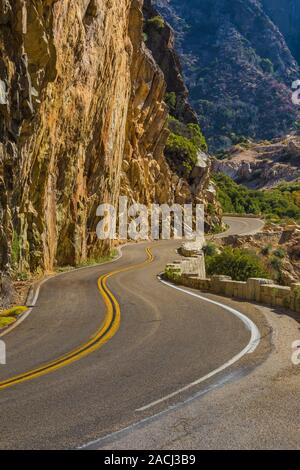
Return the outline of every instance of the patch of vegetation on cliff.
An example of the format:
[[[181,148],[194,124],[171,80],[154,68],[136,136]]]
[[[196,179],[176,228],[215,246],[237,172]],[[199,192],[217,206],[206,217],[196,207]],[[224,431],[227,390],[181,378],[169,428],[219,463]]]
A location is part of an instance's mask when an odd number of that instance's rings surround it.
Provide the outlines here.
[[[20,238],[16,231],[14,231],[13,234],[11,250],[12,263],[14,267],[18,267],[17,266],[19,262],[21,249],[21,243]]]
[[[262,191],[263,190],[252,190],[236,183],[229,177],[221,173],[214,173],[213,179],[217,187],[217,197],[225,213],[252,214],[263,215],[270,220],[275,222],[279,222],[283,219],[292,219],[300,222],[300,183],[283,183],[274,189]]]
[[[117,249],[112,249],[108,254],[96,257],[89,258],[85,261],[82,262],[77,265],[78,268],[83,267],[87,267],[106,263],[113,260],[117,257],[119,253]]]
[[[174,92],[167,92],[165,96],[165,101],[169,108],[171,115],[175,111],[177,100],[176,93]]]
[[[165,27],[165,23],[163,18],[159,15],[157,15],[147,20],[147,25],[149,26],[153,26],[157,29],[159,30],[164,28]]]
[[[165,149],[165,154],[172,169],[173,168],[183,176],[188,177],[193,168],[197,162],[197,156],[199,151],[207,151],[207,146],[205,138],[202,133],[199,125],[190,123],[186,125],[170,115],[169,122],[169,128],[171,132]]]
[[[166,148],[166,155],[168,158],[180,163],[181,168],[181,172],[186,176],[190,173],[197,161],[197,149],[195,145],[188,139],[182,136],[175,134],[171,133],[168,140]]]
[[[227,247],[220,253],[213,252],[210,256],[208,253],[205,258],[207,274],[210,275],[224,275],[231,276],[233,280],[240,281],[247,281],[248,278],[256,277],[261,278],[270,278],[270,274],[258,255],[250,251],[231,247]]]

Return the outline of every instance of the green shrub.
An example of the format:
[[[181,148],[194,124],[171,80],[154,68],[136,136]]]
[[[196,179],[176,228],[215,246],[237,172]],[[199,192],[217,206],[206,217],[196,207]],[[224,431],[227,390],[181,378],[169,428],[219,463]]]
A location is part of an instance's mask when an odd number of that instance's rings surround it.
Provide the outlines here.
[[[285,257],[286,253],[284,249],[280,248],[276,249],[273,253],[274,256],[278,258],[283,259]]]
[[[190,139],[199,150],[208,151],[208,147],[204,136],[198,124],[193,124],[191,123],[187,125],[187,127],[190,132]]]
[[[147,21],[147,25],[152,26],[159,30],[164,28],[165,27],[165,23],[163,18],[161,16],[157,15]]]
[[[208,275],[227,275],[232,277],[232,279],[239,281],[247,281],[248,278],[255,277],[269,278],[270,276],[266,268],[259,257],[255,254],[246,250],[229,247],[226,247],[222,253],[212,256],[206,256],[206,267]]]
[[[267,245],[261,249],[261,254],[265,256],[269,256],[271,253],[272,249],[272,245],[270,244]]]
[[[165,101],[168,106],[169,107],[171,112],[175,111],[177,99],[176,94],[175,92],[170,92],[165,95]]]
[[[0,317],[0,328],[4,328],[14,323],[15,321],[16,323],[16,318],[12,317]]]
[[[199,150],[207,151],[207,146],[205,138],[202,133],[199,125],[191,123],[187,125],[170,115],[169,120],[169,128],[171,132],[165,148],[165,154],[172,168],[181,176],[188,177],[191,171],[197,162]]]
[[[210,242],[209,242],[203,247],[203,251],[206,256],[215,256],[217,254],[218,250],[217,246],[214,243]]]
[[[181,276],[178,272],[174,272],[172,269],[168,268],[166,268],[164,274],[167,279],[172,281],[176,283],[180,281]]]
[[[188,139],[196,146],[198,150],[207,151],[208,147],[204,136],[198,124],[194,124],[192,123],[186,124],[180,121],[174,116],[170,115],[169,118],[169,128],[172,133],[179,135]]]
[[[0,312],[0,317],[16,317],[20,315],[26,311],[27,309],[27,307],[23,306],[17,306]]]
[[[167,144],[165,149],[166,155],[169,159],[173,160],[175,164],[180,163],[185,169],[184,173],[186,177],[188,175],[195,165],[197,161],[197,156],[198,150],[192,141],[182,136],[175,134],[171,133],[168,139]]]
[[[22,314],[27,311],[27,307],[22,306],[18,306],[9,309],[0,311],[0,328],[4,328],[17,321],[18,316]]]
[[[279,272],[281,270],[282,266],[282,261],[278,257],[274,256],[270,259],[270,265],[275,271]]]

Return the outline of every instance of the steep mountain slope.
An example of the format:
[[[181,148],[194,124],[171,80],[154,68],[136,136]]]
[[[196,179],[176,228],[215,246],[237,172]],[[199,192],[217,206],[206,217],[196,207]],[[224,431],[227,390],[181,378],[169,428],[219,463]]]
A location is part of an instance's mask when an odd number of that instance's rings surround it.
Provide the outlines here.
[[[168,126],[170,133],[164,152],[169,165],[173,172],[182,177],[181,181],[188,182],[194,202],[205,204],[207,209],[206,214],[206,228],[220,226],[220,208],[216,202],[216,191],[210,180],[211,163],[207,153],[207,144],[199,126],[196,114],[189,102],[189,94],[183,78],[180,59],[174,47],[175,40],[174,33],[170,27],[158,13],[151,0],[145,0],[143,9],[144,15],[144,28],[146,45],[151,51],[155,60],[163,72],[166,83],[166,94],[165,99],[169,106],[169,113]]]
[[[284,35],[286,41],[292,53],[298,62],[300,64],[300,32],[299,28],[300,16],[300,2],[297,0],[261,0],[263,6],[266,12]]]
[[[179,0],[156,0],[157,6],[178,33],[178,43],[183,62],[185,75],[191,94],[191,101],[197,112],[202,127],[212,150],[228,146],[246,136],[258,139],[269,139],[283,135],[296,126],[299,118],[299,110],[291,103],[291,85],[293,80],[299,78],[299,68],[282,35],[278,28],[272,21],[258,0],[187,0],[183,2]],[[265,0],[269,5],[279,3]]]
[[[160,15],[154,6],[152,0],[144,0],[143,10],[145,22],[145,26],[146,42],[147,46],[151,51],[155,60],[163,72],[167,87],[167,92],[176,94],[176,102],[172,111],[175,116],[183,122],[188,123],[198,123],[194,110],[189,103],[189,93],[184,80],[180,59],[175,49],[175,36],[173,31]]]
[[[76,264],[101,253],[109,247],[96,239],[96,207],[103,202],[116,203],[120,194],[127,195],[131,201],[165,203],[189,201],[196,197],[206,201],[205,190],[209,182],[209,171],[206,171],[196,191],[183,179],[171,170],[164,156],[164,149],[169,133],[167,127],[168,109],[164,101],[166,85],[163,74],[143,41],[142,0],[79,0],[75,2],[68,0],[0,0],[0,125],[1,131],[0,154],[0,270],[4,273],[43,270],[52,270],[55,265]]]

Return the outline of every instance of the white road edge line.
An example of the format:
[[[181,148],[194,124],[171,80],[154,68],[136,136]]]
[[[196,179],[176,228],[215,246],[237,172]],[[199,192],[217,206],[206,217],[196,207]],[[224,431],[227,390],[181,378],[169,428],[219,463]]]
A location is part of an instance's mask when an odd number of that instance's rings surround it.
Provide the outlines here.
[[[170,394],[165,396],[142,407],[135,410],[137,412],[143,412],[164,402],[194,387],[207,380],[228,368],[241,359],[244,355],[253,353],[259,344],[261,337],[258,329],[254,322],[245,315],[238,311],[228,306],[195,293],[172,284],[166,281],[162,280],[161,276],[157,276],[160,282],[170,287],[207,302],[220,307],[228,311],[240,319],[251,333],[251,337],[247,346],[238,354],[221,366],[208,374]]]
[[[225,309],[229,311],[242,320],[245,325],[251,332],[251,338],[247,346],[243,350],[224,365],[196,381],[159,400],[155,401],[144,407],[134,410],[137,412],[143,411],[150,408],[179,394],[184,391],[189,389],[200,383],[205,381],[229,367],[247,354],[253,353],[259,344],[261,337],[257,326],[246,316],[240,312],[226,305],[212,300],[179,287],[173,285],[161,279],[161,276],[157,276],[159,280],[166,285],[196,297]],[[107,441],[110,442],[114,439],[143,425],[166,414],[168,412],[173,410],[199,396],[199,392],[197,394],[184,401],[168,407],[162,411],[142,419],[124,428],[92,441],[77,448],[79,450],[95,448],[102,443]]]
[[[16,328],[18,326],[31,314],[32,310],[32,308],[29,308],[20,318],[9,327],[5,329],[1,334],[0,332],[0,338],[4,337],[6,335]]]

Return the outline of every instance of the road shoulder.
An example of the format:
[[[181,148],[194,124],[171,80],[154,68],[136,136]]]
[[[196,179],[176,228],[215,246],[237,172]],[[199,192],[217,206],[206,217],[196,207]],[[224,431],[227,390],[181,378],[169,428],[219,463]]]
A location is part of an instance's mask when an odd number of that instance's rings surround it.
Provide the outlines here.
[[[276,310],[243,302],[242,303],[215,296],[210,296],[236,308],[240,307],[259,327],[262,335],[262,341],[253,355],[243,358],[238,365],[238,371],[232,373],[232,380],[223,386],[211,387],[207,392],[168,411],[131,429],[100,442],[96,448],[103,449],[204,449],[273,449],[298,448],[297,437],[299,426],[297,414],[300,388],[299,367],[292,364],[292,344],[295,340],[300,339],[299,324],[300,319],[282,310]],[[273,431],[276,423],[276,433]]]

